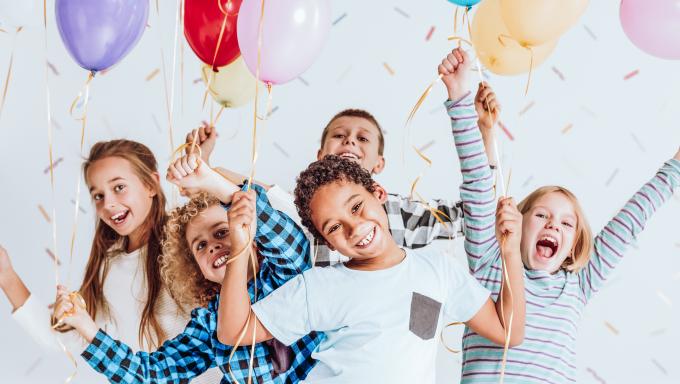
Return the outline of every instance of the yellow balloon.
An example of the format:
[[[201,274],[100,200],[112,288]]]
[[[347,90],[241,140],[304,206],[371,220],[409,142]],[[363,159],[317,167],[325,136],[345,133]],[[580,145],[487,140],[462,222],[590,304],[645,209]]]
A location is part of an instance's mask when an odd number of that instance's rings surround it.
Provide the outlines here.
[[[573,25],[574,25],[584,12],[588,4],[588,0],[501,0],[502,15],[510,34],[524,44],[533,45],[539,45],[557,39]]]
[[[501,0],[485,0],[480,3],[471,25],[471,39],[478,57],[482,64],[493,73],[501,75],[517,75],[530,71],[533,51],[533,69],[545,61],[555,48],[557,40],[539,46],[524,46],[513,40],[503,21],[500,4]]]
[[[216,102],[227,108],[231,108],[241,106],[253,100],[255,96],[255,79],[248,69],[242,57],[239,57],[229,65],[219,68],[217,73],[212,70],[212,65],[202,65],[202,79],[208,86],[208,91]]]

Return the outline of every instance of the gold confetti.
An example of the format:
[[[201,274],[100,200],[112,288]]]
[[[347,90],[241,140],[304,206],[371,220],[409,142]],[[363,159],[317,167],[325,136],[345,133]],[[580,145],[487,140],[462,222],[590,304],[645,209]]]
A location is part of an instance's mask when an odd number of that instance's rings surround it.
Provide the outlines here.
[[[150,74],[146,76],[145,81],[149,81],[153,79],[155,77],[160,73],[160,69],[159,68],[155,68]]]
[[[659,298],[670,308],[672,308],[672,302],[669,297],[665,295],[661,290],[657,290],[656,292]]]
[[[571,123],[569,124],[562,129],[561,132],[563,134],[567,133],[573,126],[573,124]]]
[[[532,101],[520,111],[519,114],[521,116],[528,111],[528,110],[534,106],[535,102],[533,101]]]
[[[48,223],[51,223],[51,219],[49,215],[42,205],[38,204],[38,208],[40,212],[45,219]]]
[[[606,321],[604,321],[605,326],[615,335],[619,335],[619,331],[610,323]]]
[[[388,71],[390,75],[394,75],[395,73],[393,69],[385,62],[383,62],[383,64],[384,68]]]

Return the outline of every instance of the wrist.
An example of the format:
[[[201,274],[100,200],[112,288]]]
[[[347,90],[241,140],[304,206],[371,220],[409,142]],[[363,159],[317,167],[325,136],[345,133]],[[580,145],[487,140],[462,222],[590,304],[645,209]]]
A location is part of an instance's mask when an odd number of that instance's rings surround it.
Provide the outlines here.
[[[466,87],[456,87],[452,88],[447,88],[449,99],[453,102],[457,102],[459,101],[467,95],[471,91]]]
[[[72,325],[81,336],[90,344],[98,332],[99,328],[89,316],[83,316],[74,321]]]
[[[16,272],[11,267],[0,273],[0,288],[4,289],[8,286],[12,284],[10,283],[17,278]]]

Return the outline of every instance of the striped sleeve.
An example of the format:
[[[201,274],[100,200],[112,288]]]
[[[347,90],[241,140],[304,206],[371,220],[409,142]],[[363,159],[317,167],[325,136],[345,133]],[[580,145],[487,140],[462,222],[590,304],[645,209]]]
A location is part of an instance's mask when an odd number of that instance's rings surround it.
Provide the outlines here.
[[[451,120],[452,131],[459,159],[463,182],[460,188],[464,219],[464,231],[465,237],[464,246],[471,272],[476,273],[485,267],[489,267],[498,250],[498,245],[495,235],[495,198],[493,177],[484,148],[482,137],[477,125],[478,117],[471,92],[455,103],[449,100],[445,104]]]
[[[652,179],[643,186],[624,206],[594,239],[594,247],[589,262],[579,273],[579,281],[582,292],[587,300],[599,290],[621,260],[625,253],[643,230],[647,222],[660,206],[664,204],[673,194],[680,184],[680,161],[672,159],[665,163]]]

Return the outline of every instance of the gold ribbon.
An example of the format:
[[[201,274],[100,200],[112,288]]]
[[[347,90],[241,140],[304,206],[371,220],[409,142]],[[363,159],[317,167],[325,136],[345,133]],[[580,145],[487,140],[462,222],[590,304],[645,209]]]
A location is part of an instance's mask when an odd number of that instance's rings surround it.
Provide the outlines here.
[[[12,73],[14,55],[15,51],[16,37],[23,27],[18,27],[14,36],[12,46],[12,51],[10,57],[9,64],[6,77],[5,78],[5,83],[3,88],[2,95],[0,98],[0,118],[1,118],[8,91]]]
[[[532,75],[534,63],[534,54],[532,46],[528,44],[521,42],[513,37],[505,34],[500,34],[498,38],[499,43],[505,47],[507,45],[503,42],[503,38],[511,40],[515,42],[523,48],[528,50],[530,54],[530,60],[527,81],[525,88],[525,97],[528,93],[528,92]]]
[[[501,302],[501,316],[505,333],[505,338],[500,375],[499,384],[503,384],[505,374],[509,344],[511,338],[513,319],[514,321],[514,298],[505,260],[502,254],[501,256],[503,275],[499,297]],[[506,323],[505,319],[503,294],[505,285],[507,283],[511,302],[511,307],[509,319],[509,323]],[[504,234],[501,240],[501,249],[502,249],[506,239]]]
[[[440,340],[445,349],[446,349],[450,352],[456,354],[461,352],[461,350],[457,350],[449,347],[446,343],[444,339],[444,331],[450,327],[455,326],[464,325],[464,323],[462,322],[453,322],[448,324],[442,329],[442,330],[440,334]]]
[[[61,329],[63,320],[75,314],[77,310],[76,306],[85,311],[87,307],[85,301],[78,291],[72,291],[68,296],[73,307],[69,310],[64,312],[60,318],[56,320],[52,326],[52,329],[59,330]],[[65,380],[65,384],[69,384],[76,376],[78,372],[78,365],[76,360],[72,354],[57,335],[56,339],[60,347],[74,366],[74,371]],[[59,304],[54,308],[54,312],[58,312],[63,304]]]

